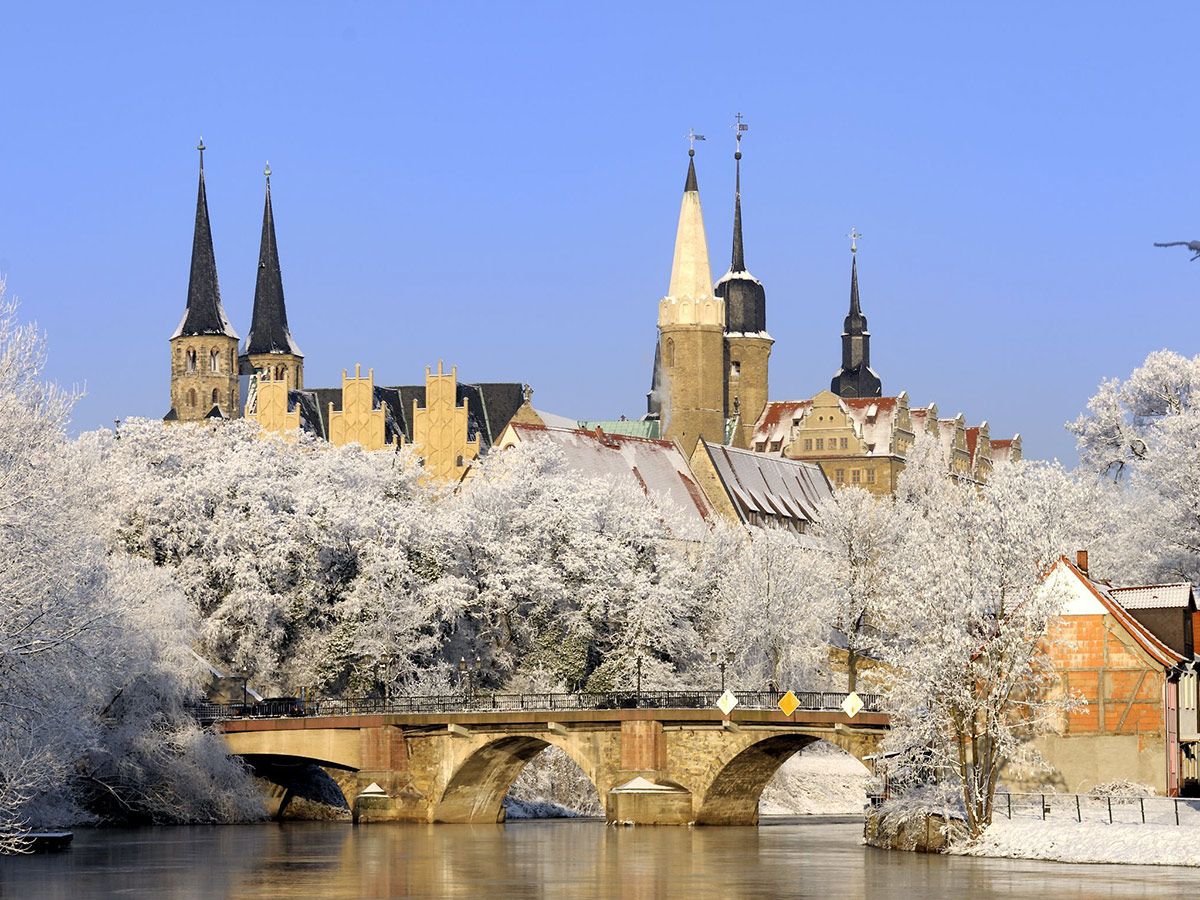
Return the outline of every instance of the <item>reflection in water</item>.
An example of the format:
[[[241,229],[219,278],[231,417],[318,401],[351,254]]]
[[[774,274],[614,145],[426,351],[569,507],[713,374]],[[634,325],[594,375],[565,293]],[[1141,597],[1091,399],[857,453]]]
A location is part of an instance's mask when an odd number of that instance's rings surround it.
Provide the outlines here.
[[[164,898],[171,900],[440,897],[491,900],[499,898],[612,898],[631,900],[774,898],[973,898],[1052,896],[1062,898],[1177,898],[1194,884],[1194,870],[1162,867],[1079,866],[1022,861],[961,859],[873,850],[859,845],[860,824],[785,820],[755,828],[611,828],[598,821],[530,821],[500,826],[375,824],[356,828],[342,823],[292,823],[273,825],[82,831],[66,854],[0,859],[0,898],[83,900],[94,897]]]

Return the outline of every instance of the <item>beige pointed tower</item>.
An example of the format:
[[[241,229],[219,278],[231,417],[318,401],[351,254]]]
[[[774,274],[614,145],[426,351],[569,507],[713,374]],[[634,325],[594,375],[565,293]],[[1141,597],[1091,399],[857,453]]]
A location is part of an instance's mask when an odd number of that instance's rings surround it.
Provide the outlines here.
[[[689,165],[678,226],[668,295],[660,301],[658,321],[659,334],[658,389],[661,400],[662,436],[668,440],[678,440],[686,453],[691,454],[699,437],[722,445],[725,441],[724,300],[714,294],[694,162],[694,150],[689,150]]]

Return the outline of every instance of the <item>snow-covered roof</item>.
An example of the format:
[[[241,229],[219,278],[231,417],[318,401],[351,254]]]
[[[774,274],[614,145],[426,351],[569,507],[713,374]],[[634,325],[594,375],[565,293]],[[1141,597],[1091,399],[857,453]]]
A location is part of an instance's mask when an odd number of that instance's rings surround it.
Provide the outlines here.
[[[694,477],[687,460],[676,444],[666,441],[571,428],[557,428],[511,422],[508,426],[519,442],[544,441],[553,443],[560,449],[567,465],[588,477],[634,479],[649,496],[664,497],[680,510],[689,525],[700,526],[713,517],[714,509]]]
[[[812,406],[813,400],[802,400],[800,401],[771,401],[766,404],[755,426],[752,440],[753,444],[766,443],[765,449],[770,450],[770,445],[775,442],[781,442],[781,446],[790,439],[790,434],[794,419],[801,419]]]
[[[704,445],[723,484],[733,499],[742,520],[746,522],[748,513],[778,519],[813,522],[818,504],[832,496],[832,489],[825,475],[817,464],[718,445],[705,441]]]
[[[578,420],[536,409],[533,410],[539,418],[547,427],[554,428],[561,428],[574,430],[580,428]]]
[[[1114,591],[1108,586],[1093,580],[1065,557],[1060,557],[1054,568],[1065,566],[1066,570],[1075,575],[1078,579],[1101,604],[1107,613],[1113,616],[1148,654],[1162,665],[1172,667],[1183,661],[1184,657],[1171,648],[1134,617],[1114,595]]]
[[[1129,609],[1187,608],[1192,598],[1192,585],[1187,582],[1169,584],[1110,588],[1110,593],[1119,600],[1122,606]]]

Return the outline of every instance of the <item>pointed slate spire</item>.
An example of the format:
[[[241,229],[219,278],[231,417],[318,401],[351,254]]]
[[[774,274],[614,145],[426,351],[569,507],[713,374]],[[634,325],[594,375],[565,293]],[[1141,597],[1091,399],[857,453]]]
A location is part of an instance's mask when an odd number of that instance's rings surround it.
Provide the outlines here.
[[[689,150],[689,164],[679,219],[669,288],[667,296],[678,299],[688,298],[695,299],[712,296],[711,272],[694,163],[694,150]]]
[[[856,239],[862,236],[852,229],[852,267],[849,311],[844,321],[844,330],[842,336],[842,366],[832,380],[830,390],[841,397],[854,398],[877,397],[882,395],[880,379],[870,366],[870,334],[867,328],[867,319],[862,313],[860,305],[856,259]]]
[[[732,256],[730,270],[715,284],[714,293],[726,301],[726,334],[757,334],[766,332],[765,309],[765,290],[760,282],[747,271],[745,264],[741,209],[740,178],[740,162],[742,155],[740,148],[741,132],[744,128],[739,121],[738,141],[735,156],[735,201]]]
[[[730,272],[746,272],[744,254],[741,213],[740,174],[740,168],[741,152],[739,143],[739,149],[735,154],[735,200],[733,246]]]
[[[270,183],[271,170],[268,164],[264,172],[266,179],[265,204],[251,328],[242,351],[243,356],[272,353],[303,356],[292,337],[288,326],[273,216]]]
[[[848,335],[854,336],[867,334],[867,319],[861,312],[857,274],[856,259],[856,253],[852,257],[852,273],[849,311],[844,321],[844,332]]]
[[[235,339],[239,338],[225,315],[221,301],[207,204],[203,160],[204,144],[202,138],[197,148],[200,153],[199,182],[190,275],[185,313],[172,338],[187,335],[206,335],[221,334]]]

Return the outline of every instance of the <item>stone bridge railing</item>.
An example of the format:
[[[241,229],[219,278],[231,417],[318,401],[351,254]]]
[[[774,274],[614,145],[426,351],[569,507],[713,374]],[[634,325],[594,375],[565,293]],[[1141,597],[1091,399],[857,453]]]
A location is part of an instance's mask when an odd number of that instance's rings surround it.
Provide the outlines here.
[[[595,692],[565,693],[483,693],[375,698],[272,699],[256,703],[199,703],[191,706],[194,715],[203,723],[235,718],[276,718],[294,716],[339,716],[540,711],[575,711],[629,709],[693,709],[716,708],[721,692],[717,690],[689,691]],[[840,711],[847,693],[802,691],[794,693],[801,711]],[[776,709],[783,694],[779,692],[733,692],[738,700],[738,709]],[[877,694],[861,693],[864,712],[882,712],[882,698]]]

